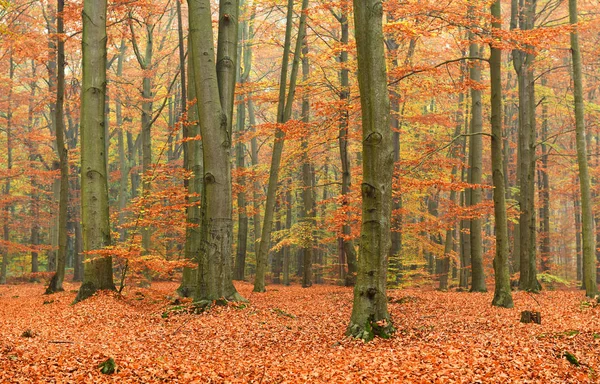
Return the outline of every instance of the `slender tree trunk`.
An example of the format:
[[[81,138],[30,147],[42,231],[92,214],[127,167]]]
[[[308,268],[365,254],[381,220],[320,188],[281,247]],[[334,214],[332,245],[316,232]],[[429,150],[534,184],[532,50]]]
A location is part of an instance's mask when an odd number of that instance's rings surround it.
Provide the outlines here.
[[[576,246],[576,280],[582,282],[582,287],[583,285],[582,260],[582,239],[581,232],[582,234],[581,210],[580,195],[576,192],[573,193],[574,209],[575,228]]]
[[[254,234],[253,249],[256,256],[258,254],[261,232],[261,205],[260,201],[262,196],[261,191],[261,184],[256,176],[254,178],[252,190],[253,190],[253,208],[254,212],[253,217],[253,228]],[[253,135],[250,143],[251,148],[252,166],[255,173],[258,168],[259,162],[258,142],[256,136],[256,135]],[[254,110],[254,104],[252,100],[252,94],[248,95],[247,110],[248,108],[249,129],[255,132],[256,120]]]
[[[470,225],[470,221],[466,219],[461,220],[460,242],[461,246],[459,286],[466,290],[469,286],[469,282],[471,258]],[[465,116],[464,121],[465,125],[464,130],[467,135],[470,131],[469,125],[470,119],[469,114],[470,112],[468,98],[469,100],[469,94],[466,95],[467,101],[465,104]],[[469,207],[471,204],[471,189],[466,189],[462,192],[461,203],[462,207]],[[463,158],[467,158],[469,140],[468,142],[466,135],[462,142]],[[468,182],[470,178],[470,169],[462,169],[461,181]]]
[[[11,174],[13,166],[13,152],[12,113],[12,104],[14,69],[12,48],[9,54],[9,75],[10,83],[8,95],[8,106],[6,114],[6,140],[7,172],[8,176],[6,179],[4,186],[4,191],[5,199],[10,200],[11,188]],[[0,284],[7,284],[7,272],[9,261],[10,251],[10,247],[9,243],[10,239],[10,222],[12,203],[7,203],[4,208],[3,229],[3,239],[5,244],[2,251],[2,263],[0,267]]]
[[[313,253],[313,232],[315,216],[314,197],[314,187],[312,181],[312,166],[309,153],[310,118],[310,109],[309,90],[304,88],[302,96],[302,120],[304,124],[305,134],[302,140],[303,161],[302,168],[302,197],[303,203],[301,212],[301,216],[306,226],[303,232],[307,234],[306,238],[302,239],[303,265],[303,272],[302,287],[310,287],[313,283],[313,276],[312,265],[314,256]],[[302,58],[302,80],[306,88],[310,73],[310,66],[308,56],[308,46],[306,36],[303,43]]]
[[[238,180],[242,190],[240,190],[237,197],[238,203],[238,233],[236,257],[234,276],[234,280],[244,280],[245,270],[245,264],[247,248],[248,228],[248,217],[246,207],[246,195],[245,191],[246,185],[246,181],[245,176],[241,175]],[[245,105],[241,99],[237,107],[237,129],[240,136],[245,132]],[[239,139],[236,148],[236,165],[239,170],[245,169],[245,144]]]
[[[363,179],[361,190],[363,207],[362,218],[360,256],[351,318],[346,334],[369,341],[375,336],[386,338],[394,331],[387,308],[386,283],[389,251],[391,246],[390,231],[392,196],[392,179],[394,163],[392,132],[390,122],[390,105],[387,84],[387,76],[382,26],[383,8],[382,3],[376,0],[354,0],[354,9],[355,31],[357,45],[358,75],[362,112],[363,142]]]
[[[64,34],[64,23],[63,19],[64,5],[64,0],[57,0],[57,34],[58,38],[57,47],[57,90],[55,126],[56,144],[59,157],[60,179],[59,211],[58,220],[58,246],[56,262],[56,272],[51,279],[49,285],[46,290],[46,294],[50,294],[62,291],[66,265],[68,233],[67,232],[68,213],[69,195],[69,178],[68,149],[65,140],[64,107],[65,81],[65,63],[64,40],[62,35]]]
[[[123,242],[126,238],[126,230],[123,226],[127,220],[126,209],[128,198],[129,164],[126,156],[125,147],[125,136],[123,126],[122,103],[120,97],[117,97],[115,101],[115,111],[118,134],[118,147],[120,174],[119,187],[119,224],[120,228],[119,230],[120,238]],[[117,60],[117,77],[123,77],[123,66],[125,53],[127,48],[125,44],[125,39],[122,39],[120,47],[119,56]]]
[[[191,297],[196,290],[197,278],[197,268],[201,246],[201,232],[202,210],[201,205],[203,189],[203,156],[202,143],[199,138],[200,130],[198,123],[198,108],[195,104],[187,110],[187,122],[184,127],[184,136],[195,139],[189,140],[184,143],[184,158],[186,170],[193,173],[187,182],[188,206],[186,213],[186,234],[184,250],[186,260],[196,266],[190,266],[184,267],[182,281],[177,291],[180,296]],[[191,59],[188,62],[188,77],[187,98],[191,103],[197,103],[194,73]],[[191,58],[193,55],[192,46],[188,38],[188,53]]]
[[[108,176],[106,166],[106,148],[104,124],[105,96],[106,92],[106,23],[107,7],[106,0],[84,0],[83,13],[82,67],[81,124],[81,169],[82,189],[81,193],[83,233],[83,246],[89,260],[84,265],[83,281],[75,301],[86,299],[98,290],[114,290],[112,259],[110,255],[100,251],[111,244],[108,198]]]
[[[576,132],[577,157],[579,168],[579,173],[581,200],[582,236],[582,247],[583,255],[582,259],[583,285],[586,291],[586,296],[591,298],[595,297],[598,291],[596,282],[595,231],[592,208],[589,171],[588,166],[586,142],[586,131],[584,117],[583,83],[582,66],[577,23],[578,23],[577,0],[569,0],[569,20],[574,29],[571,32],[571,48],[573,67],[574,101]]]
[[[492,175],[494,188],[493,193],[496,241],[496,252],[494,260],[495,282],[495,290],[492,305],[509,308],[514,306],[511,293],[509,265],[509,245],[507,214],[505,196],[505,182],[503,160],[502,107],[502,75],[501,71],[502,61],[502,49],[494,44],[502,42],[500,33],[502,27],[501,0],[497,0],[491,5],[492,27],[492,35],[496,40],[491,42],[490,70],[491,92],[491,122],[492,136],[491,140],[492,158]]]
[[[247,203],[246,198],[246,178],[242,173],[237,180],[241,188],[238,194],[238,236],[234,276],[234,280],[244,280],[246,259],[249,221],[246,207]],[[246,111],[243,94],[238,95],[237,116],[237,123],[238,141],[236,145],[236,165],[239,170],[245,170],[245,159],[246,147],[242,139],[245,131]],[[241,45],[238,46],[238,82],[243,85],[248,79],[251,67],[251,53],[249,43],[244,43],[243,50]],[[238,35],[240,41],[245,41],[248,37],[248,29],[247,22],[243,21],[239,30]],[[244,6],[244,1],[240,0],[240,8]]]
[[[196,290],[194,296],[195,300],[212,300],[223,298],[230,300],[244,300],[235,289],[232,279],[232,239],[233,235],[232,208],[232,186],[230,161],[232,117],[236,74],[235,67],[237,52],[237,35],[239,7],[237,1],[224,1],[219,4],[219,31],[216,60],[213,36],[211,7],[209,0],[188,0],[190,37],[193,48],[191,57],[193,70],[200,130],[202,134],[204,167],[203,182],[203,203]]]
[[[282,262],[283,276],[283,284],[289,286],[290,284],[289,276],[289,272],[291,249],[290,245],[286,245],[283,249],[283,258]],[[292,194],[290,189],[288,188],[286,195],[286,227],[289,231],[292,227]]]
[[[152,150],[152,134],[151,134],[153,115],[152,75],[150,70],[153,68],[154,39],[153,34],[154,26],[151,22],[146,22],[146,42],[144,56],[141,55],[134,32],[133,23],[130,23],[130,27],[133,47],[139,64],[144,73],[142,84],[142,92],[141,133],[142,165],[143,190],[142,195],[145,199],[151,194],[151,190]],[[144,253],[150,253],[151,249],[151,235],[152,231],[149,225],[143,225],[141,229],[142,241],[142,248]]]
[[[517,50],[513,50],[513,65],[517,74],[519,98],[519,134],[518,157],[518,174],[520,193],[519,199],[520,211],[518,234],[519,238],[518,246],[519,252],[520,274],[519,289],[536,292],[540,289],[536,274],[536,243],[535,239],[536,233],[535,208],[534,206],[535,186],[535,96],[534,89],[535,85],[532,66],[535,58],[534,53]],[[517,28],[517,21],[521,30],[532,30],[534,26],[536,0],[527,1],[519,5],[516,0],[512,0],[511,7],[511,29]]]
[[[444,256],[440,261],[440,269],[439,290],[448,290],[448,276],[450,268],[450,256],[453,250],[455,227],[449,227],[446,231],[444,243]],[[459,136],[463,128],[464,93],[459,93],[458,107],[456,117],[456,129],[455,127],[454,137]],[[457,194],[455,190],[451,190],[449,200],[451,204],[456,204]],[[451,158],[455,159],[458,158],[460,147],[453,147],[451,154]],[[451,177],[453,181],[458,173],[458,168],[456,165],[452,167]],[[463,82],[464,78],[461,76],[459,83]]]
[[[288,0],[287,21],[281,72],[277,118],[277,124],[285,124],[291,116],[299,64],[301,56],[302,43],[306,29],[306,11],[308,4],[308,0],[303,0],[299,26],[290,80],[289,89],[286,96],[287,70],[291,43],[291,32],[293,25],[292,21],[294,0]],[[279,171],[285,138],[285,132],[278,127],[275,134],[268,186],[266,203],[259,251],[257,255],[257,267],[254,288],[254,292],[265,292],[265,275],[272,228],[273,216],[277,190]]]
[[[545,100],[542,104],[542,126],[541,149],[541,162],[542,166],[539,174],[540,198],[541,206],[539,210],[540,220],[540,232],[541,242],[540,246],[541,272],[549,272],[551,262],[550,225],[550,192],[548,166],[548,149],[546,143],[548,136],[548,106]],[[546,86],[546,77],[542,77],[542,86]]]
[[[348,206],[347,196],[351,189],[351,167],[348,149],[349,113],[349,103],[350,91],[348,61],[348,52],[347,48],[349,40],[348,9],[346,5],[342,5],[342,10],[341,14],[338,18],[341,28],[341,37],[340,41],[342,48],[339,58],[341,68],[340,73],[340,97],[342,108],[340,112],[339,135],[339,144],[342,175],[342,206]],[[346,286],[353,286],[355,282],[357,269],[357,261],[356,252],[353,240],[349,238],[351,234],[351,227],[345,223],[342,228],[342,236],[339,242],[341,247],[340,251],[342,258],[346,260],[348,269],[344,282]],[[342,264],[341,269],[345,268]]]
[[[271,260],[272,282],[274,284],[281,284],[281,276],[283,265],[283,251],[284,247],[279,247],[273,254]],[[279,232],[280,231],[285,228],[282,227],[282,196],[279,196],[275,208],[275,231]]]
[[[470,184],[478,185],[482,183],[482,140],[483,116],[482,109],[481,90],[472,87],[471,92],[471,100],[472,104],[471,113],[471,126],[470,165]],[[470,222],[471,267],[472,279],[471,292],[486,292],[487,290],[483,265],[482,235],[482,222],[481,218],[473,218]],[[477,85],[481,82],[481,63],[475,60],[470,69],[470,80]],[[471,206],[476,206],[482,202],[482,190],[479,186],[470,189],[471,195]],[[471,43],[470,46],[470,57],[479,57],[481,48],[478,44],[474,42],[474,35],[471,31],[470,36]]]

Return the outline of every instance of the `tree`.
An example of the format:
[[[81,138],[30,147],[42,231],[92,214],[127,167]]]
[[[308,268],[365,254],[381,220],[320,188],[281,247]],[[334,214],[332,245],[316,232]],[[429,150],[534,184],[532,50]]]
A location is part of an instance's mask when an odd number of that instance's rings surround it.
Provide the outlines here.
[[[536,122],[535,113],[535,82],[533,70],[533,64],[535,57],[532,46],[526,44],[526,50],[513,49],[513,65],[517,74],[519,107],[518,170],[519,188],[519,205],[520,209],[518,238],[519,246],[520,274],[519,289],[536,292],[540,287],[536,275],[536,227],[534,202],[535,190],[534,184],[536,160],[535,155]],[[517,29],[517,21],[521,31],[533,30],[537,0],[528,0],[519,4],[518,0],[511,0],[511,30]]]
[[[236,0],[223,1],[219,5],[219,18],[217,52],[215,60],[210,0],[188,0],[189,14],[189,34],[192,47],[190,56],[194,80],[193,86],[196,92],[198,116],[203,145],[203,200],[196,290],[194,296],[196,300],[213,300],[221,298],[234,301],[245,300],[235,289],[232,279],[232,260],[231,256],[233,232],[232,207],[232,185],[230,159],[233,105],[236,75],[237,37],[239,6]]]
[[[203,158],[202,141],[199,139],[200,131],[198,123],[198,113],[194,75],[192,60],[188,60],[188,78],[187,97],[194,105],[188,109],[187,119],[187,123],[184,129],[184,136],[190,140],[183,143],[186,147],[184,159],[186,170],[193,172],[190,178],[187,182],[188,202],[186,222],[186,230],[184,251],[186,260],[191,262],[197,264],[200,250],[202,217],[201,210],[201,199],[203,188]],[[184,267],[183,271],[182,282],[177,291],[182,297],[189,297],[195,294],[197,280],[196,268],[188,267]],[[188,38],[188,54],[192,57],[192,46]]]
[[[246,178],[243,173],[245,169],[245,159],[246,147],[242,140],[243,135],[245,131],[246,117],[246,107],[243,95],[239,94],[237,98],[238,103],[236,116],[237,120],[237,127],[238,141],[236,145],[236,166],[240,173],[238,181],[243,190],[238,192],[238,235],[234,275],[234,279],[239,280],[244,280],[247,249],[248,231],[248,215],[246,207]],[[237,65],[238,75],[238,82],[242,85],[248,81],[251,68],[251,62],[252,58],[250,41],[248,41],[251,30],[248,26],[248,21],[244,20],[241,24],[238,34],[240,41],[244,41],[244,45],[238,48],[238,61]],[[243,7],[245,1],[241,0],[240,7]]]
[[[490,70],[491,90],[492,162],[492,174],[494,189],[493,194],[496,237],[496,254],[494,260],[495,282],[495,289],[492,304],[499,307],[513,308],[513,303],[510,286],[508,232],[505,194],[502,137],[502,80],[501,76],[502,54],[501,48],[495,45],[501,43],[501,0],[496,0],[491,6],[492,26],[496,41],[491,43]]]
[[[394,162],[389,97],[387,86],[387,76],[382,25],[383,11],[382,3],[376,0],[354,0],[354,14],[358,67],[358,78],[362,111],[363,165],[363,181],[361,187],[361,193],[363,205],[360,250],[352,313],[346,334],[368,341],[375,336],[386,338],[394,331],[387,308],[386,279],[389,252],[391,244],[390,231],[392,196],[392,178]]]
[[[471,113],[471,138],[469,151],[470,177],[469,181],[471,184],[478,185],[482,183],[482,132],[483,122],[481,93],[480,89],[473,87],[471,90],[471,100],[472,104]],[[473,218],[470,222],[470,246],[472,282],[471,288],[471,292],[483,292],[487,291],[484,272],[483,261],[482,238],[482,227],[480,218]],[[470,69],[470,80],[478,84],[481,80],[481,64],[475,59]],[[480,56],[480,45],[475,42],[475,33],[469,32],[470,46],[469,51],[470,57],[476,58]],[[475,207],[482,202],[482,189],[479,187],[475,187],[470,190],[470,204]],[[471,7],[470,12],[475,11]]]
[[[12,81],[14,77],[14,72],[13,49],[10,50],[9,65],[9,78],[10,82],[8,96],[8,106],[6,114],[6,129],[7,170],[11,173],[13,166],[13,153],[12,110],[12,98],[13,90]],[[9,262],[10,244],[9,246],[10,236],[10,204],[6,204],[3,210],[4,215],[3,220],[3,235],[4,245],[2,255],[2,261],[0,269],[0,284],[6,284],[7,280],[7,270]],[[8,175],[5,181],[3,195],[4,193],[5,198],[10,198],[11,190],[11,181],[12,175]]]
[[[579,168],[579,175],[581,199],[582,241],[583,259],[582,263],[583,279],[583,285],[586,291],[586,297],[595,297],[598,291],[596,281],[595,260],[595,233],[590,186],[590,180],[587,157],[586,132],[584,117],[583,83],[582,74],[581,54],[579,45],[577,0],[569,0],[569,21],[572,27],[570,36],[573,70],[574,102],[576,133],[577,160]]]
[[[334,16],[340,24],[341,32],[340,42],[342,45],[342,49],[339,55],[340,71],[340,88],[339,97],[342,102],[339,121],[339,145],[342,179],[342,186],[341,190],[343,207],[348,205],[348,195],[350,191],[352,178],[349,152],[348,147],[349,142],[348,138],[349,128],[349,109],[350,87],[348,63],[348,50],[349,36],[348,13],[349,4],[342,2],[339,16],[334,13]],[[340,252],[343,256],[341,262],[345,258],[349,272],[345,278],[345,285],[350,286],[354,286],[357,269],[356,251],[353,240],[348,238],[351,233],[351,227],[345,223],[342,228],[342,236],[340,239]],[[345,266],[341,265],[342,271]]]
[[[106,0],[84,0],[83,12],[82,65],[81,122],[81,195],[83,235],[83,246],[88,260],[84,265],[84,274],[82,283],[75,301],[81,301],[91,296],[98,290],[114,290],[112,258],[104,249],[111,245],[108,197],[108,176],[106,166],[105,113],[107,39],[106,34],[106,25],[107,5]]]
[[[313,170],[311,161],[309,157],[308,142],[308,136],[310,128],[310,101],[307,83],[309,79],[310,71],[310,65],[308,55],[308,44],[304,35],[302,55],[302,72],[305,89],[302,95],[302,114],[303,122],[307,131],[302,140],[302,191],[302,200],[301,215],[304,222],[305,239],[302,242],[303,264],[302,283],[302,287],[310,287],[313,283],[313,273],[312,269],[313,257],[313,237],[315,217],[316,216],[314,200]],[[291,216],[288,212],[288,216],[291,224]],[[287,229],[291,228],[288,224]]]
[[[64,279],[67,254],[67,233],[69,186],[69,178],[68,149],[65,142],[64,105],[65,83],[65,75],[64,28],[64,0],[57,0],[57,34],[58,38],[57,47],[57,74],[55,122],[56,148],[59,156],[60,184],[58,228],[58,249],[56,255],[56,271],[47,287],[46,294],[50,294],[64,290],[62,286]]]

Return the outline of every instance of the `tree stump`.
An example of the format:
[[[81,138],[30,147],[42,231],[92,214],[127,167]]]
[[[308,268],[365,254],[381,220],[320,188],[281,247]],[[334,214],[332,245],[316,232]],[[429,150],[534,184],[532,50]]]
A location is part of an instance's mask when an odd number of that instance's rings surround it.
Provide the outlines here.
[[[525,323],[532,323],[541,324],[541,316],[540,312],[530,311],[522,311],[521,313],[521,317],[520,322]]]

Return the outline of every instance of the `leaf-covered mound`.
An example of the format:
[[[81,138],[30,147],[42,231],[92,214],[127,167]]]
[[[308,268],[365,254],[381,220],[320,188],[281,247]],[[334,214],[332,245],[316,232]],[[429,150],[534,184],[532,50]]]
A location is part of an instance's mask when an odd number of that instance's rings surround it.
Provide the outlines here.
[[[149,289],[124,290],[125,295],[101,294],[73,306],[77,285],[65,284],[66,291],[52,296],[50,303],[40,285],[0,286],[0,382],[32,381],[143,382],[360,382],[507,382],[582,383],[599,381],[595,372],[600,372],[600,308],[583,301],[583,293],[572,291],[546,291],[536,296],[539,306],[525,293],[515,293],[515,308],[509,310],[490,307],[492,294],[479,294],[414,290],[390,291],[390,309],[396,333],[391,340],[376,340],[368,344],[343,337],[351,309],[352,289],[318,285],[310,288],[271,286],[266,294],[252,294],[252,285],[236,285],[241,294],[250,300],[249,304],[214,305],[202,312],[194,311],[193,303],[171,297],[178,285],[173,283],[156,283]],[[542,325],[519,323],[521,310],[538,310],[543,315]],[[111,357],[115,362],[114,374],[103,374],[99,367]],[[573,356],[579,364],[574,364],[564,356]],[[26,330],[33,337],[22,337]]]

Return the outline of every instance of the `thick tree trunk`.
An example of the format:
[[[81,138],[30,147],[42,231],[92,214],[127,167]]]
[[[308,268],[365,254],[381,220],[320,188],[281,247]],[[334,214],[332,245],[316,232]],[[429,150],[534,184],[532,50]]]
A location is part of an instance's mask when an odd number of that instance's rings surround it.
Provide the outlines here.
[[[509,265],[509,248],[508,227],[506,205],[503,150],[502,117],[502,76],[501,72],[502,60],[502,50],[494,44],[500,44],[501,37],[500,33],[502,28],[501,17],[501,1],[497,0],[491,5],[492,27],[492,33],[496,40],[491,43],[490,70],[491,92],[491,119],[492,139],[491,137],[493,193],[496,240],[496,252],[494,260],[495,282],[495,290],[492,305],[509,308],[514,306],[511,293]]]
[[[361,187],[363,208],[362,213],[361,241],[357,280],[354,290],[354,298],[351,318],[346,334],[369,341],[375,336],[386,338],[394,331],[387,308],[386,283],[389,251],[391,246],[390,231],[392,196],[392,180],[394,161],[392,134],[390,123],[390,105],[387,84],[387,76],[382,26],[383,8],[382,3],[376,0],[354,0],[355,35],[357,43],[358,75],[362,112],[363,142],[363,181]]]
[[[112,257],[101,251],[111,244],[108,198],[108,176],[106,166],[106,148],[104,122],[106,83],[106,21],[107,7],[106,0],[84,0],[83,13],[82,67],[81,124],[81,170],[82,188],[81,192],[83,237],[83,246],[89,260],[84,265],[83,281],[75,301],[80,301],[92,295],[98,290],[114,290],[112,263]]]
[[[588,166],[586,140],[586,131],[584,118],[583,81],[581,55],[579,45],[579,39],[577,27],[578,20],[577,7],[577,0],[569,0],[569,20],[574,29],[571,32],[571,48],[573,67],[574,101],[576,132],[577,157],[579,168],[579,173],[581,200],[582,236],[582,243],[583,259],[582,263],[583,281],[583,285],[586,291],[586,296],[591,298],[595,297],[598,291],[596,282],[595,231],[592,208],[589,171]]]
[[[275,134],[267,193],[260,245],[257,255],[257,267],[254,288],[254,292],[265,292],[265,277],[272,227],[274,210],[277,191],[279,171],[285,138],[285,132],[278,127]],[[289,89],[286,96],[287,70],[290,52],[293,9],[294,1],[288,0],[287,21],[281,72],[277,118],[277,124],[285,124],[291,116],[302,46],[306,29],[306,23],[308,0],[303,0],[293,63],[290,78]]]
[[[219,8],[219,31],[216,62],[215,57],[210,0],[188,0],[190,35],[192,47],[191,53],[200,129],[203,143],[204,172],[203,177],[203,203],[196,291],[193,297],[197,300],[212,300],[223,298],[230,300],[244,300],[235,289],[232,279],[232,239],[233,235],[232,214],[232,186],[230,161],[232,116],[235,85],[235,67],[237,52],[238,1],[221,1]]]
[[[57,34],[58,38],[57,47],[57,90],[55,125],[56,146],[59,157],[60,179],[60,188],[58,218],[58,245],[56,261],[56,272],[51,279],[45,293],[50,294],[62,291],[66,265],[68,233],[67,233],[69,190],[69,178],[68,149],[65,140],[64,107],[65,81],[65,61],[64,42],[62,34],[64,34],[64,23],[63,18],[64,4],[64,0],[57,0]]]

